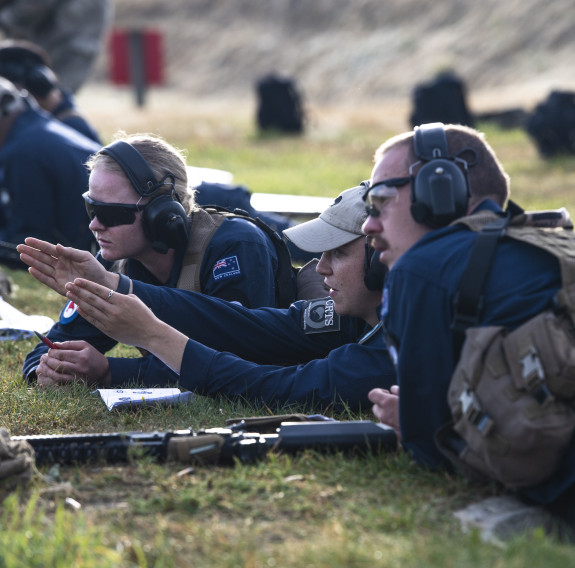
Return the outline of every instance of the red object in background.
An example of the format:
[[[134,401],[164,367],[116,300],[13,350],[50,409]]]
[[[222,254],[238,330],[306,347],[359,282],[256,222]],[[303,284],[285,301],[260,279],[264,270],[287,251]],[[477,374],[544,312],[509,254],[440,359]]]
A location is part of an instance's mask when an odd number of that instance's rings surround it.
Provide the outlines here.
[[[146,85],[161,85],[164,81],[163,40],[161,33],[154,30],[126,30],[114,29],[111,34],[109,43],[110,75],[111,82],[118,85],[127,85],[135,83],[140,79],[134,76],[140,74]]]

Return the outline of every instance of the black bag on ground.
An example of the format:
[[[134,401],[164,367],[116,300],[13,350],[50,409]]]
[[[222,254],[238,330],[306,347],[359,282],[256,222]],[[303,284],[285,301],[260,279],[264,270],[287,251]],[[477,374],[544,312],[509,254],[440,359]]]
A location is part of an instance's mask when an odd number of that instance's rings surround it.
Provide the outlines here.
[[[526,129],[534,141],[541,156],[546,158],[561,154],[575,154],[575,92],[567,91],[553,91],[544,102],[538,104],[527,120]]]
[[[257,116],[257,124],[261,130],[275,130],[292,133],[299,133],[303,132],[304,115],[301,98],[294,81],[291,79],[271,74],[263,77],[257,81],[257,95],[258,99]]]
[[[465,88],[462,80],[450,71],[440,74],[430,82],[418,84],[413,91],[413,111],[410,118],[412,128],[422,124],[434,122],[441,122],[445,124],[459,124],[469,126],[474,126],[474,120],[468,109],[466,102]]]

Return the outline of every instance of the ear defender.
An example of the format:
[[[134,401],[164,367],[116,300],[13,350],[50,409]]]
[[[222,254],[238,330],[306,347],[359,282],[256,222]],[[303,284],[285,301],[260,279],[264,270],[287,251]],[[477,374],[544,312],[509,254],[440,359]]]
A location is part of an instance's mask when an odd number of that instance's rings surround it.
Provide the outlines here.
[[[186,247],[189,239],[188,218],[184,209],[174,189],[175,177],[172,173],[167,173],[160,181],[156,180],[154,174],[145,159],[135,147],[125,141],[116,141],[102,149],[101,153],[110,156],[119,164],[137,192],[142,197],[152,197],[151,201],[142,207],[142,224],[146,237],[151,243],[152,248],[157,252],[164,254],[171,248],[177,249]],[[166,185],[171,185],[171,193],[157,193]]]
[[[373,291],[382,291],[383,289],[384,281],[388,271],[388,267],[379,260],[380,253],[369,245],[366,237],[365,245],[364,272],[364,282],[368,290]]]
[[[0,113],[3,118],[11,115],[19,106],[19,102],[13,94],[5,92],[0,97]]]
[[[467,213],[470,191],[467,173],[467,161],[449,155],[446,134],[442,123],[430,123],[414,128],[414,151],[419,160],[410,167],[411,187],[411,214],[416,222],[434,228],[442,227],[463,216]],[[412,175],[412,169],[423,161],[424,163],[416,175]]]

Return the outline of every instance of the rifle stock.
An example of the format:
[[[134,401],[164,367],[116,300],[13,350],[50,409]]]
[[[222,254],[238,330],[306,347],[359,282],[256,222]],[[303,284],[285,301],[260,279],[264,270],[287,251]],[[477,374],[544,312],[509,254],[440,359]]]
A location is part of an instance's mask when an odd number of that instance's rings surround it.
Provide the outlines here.
[[[394,451],[398,445],[394,429],[369,421],[328,422],[283,422],[274,434],[264,434],[240,430],[241,426],[207,429],[194,433],[191,429],[161,432],[137,432],[35,436],[16,436],[11,439],[27,441],[34,448],[37,466],[56,463],[69,464],[78,464],[90,462],[119,463],[128,461],[134,449],[159,461],[174,461],[187,464],[209,464],[230,465],[238,461],[242,463],[253,463],[263,458],[270,450],[293,453],[308,449],[324,452],[353,451],[376,453]]]

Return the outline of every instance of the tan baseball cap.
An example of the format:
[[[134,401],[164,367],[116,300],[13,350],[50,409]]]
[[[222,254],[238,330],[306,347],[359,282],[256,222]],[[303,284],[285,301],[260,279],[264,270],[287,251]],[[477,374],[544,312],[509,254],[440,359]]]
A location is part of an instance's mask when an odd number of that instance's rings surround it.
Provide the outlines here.
[[[298,247],[304,251],[320,253],[340,247],[364,235],[361,229],[367,215],[365,203],[362,199],[366,189],[365,185],[360,185],[342,192],[326,210],[317,218],[282,231],[284,235]]]

